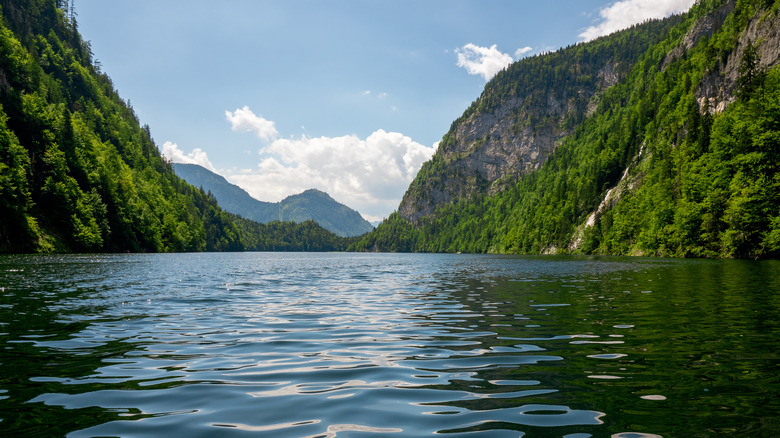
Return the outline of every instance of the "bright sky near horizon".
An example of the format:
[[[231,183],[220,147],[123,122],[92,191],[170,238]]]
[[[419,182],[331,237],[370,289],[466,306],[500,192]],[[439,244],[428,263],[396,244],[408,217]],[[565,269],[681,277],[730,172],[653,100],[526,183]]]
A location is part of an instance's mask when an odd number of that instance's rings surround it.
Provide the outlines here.
[[[79,30],[91,44],[93,53],[123,98],[130,101],[143,124],[148,124],[161,152],[175,161],[200,164],[226,177],[259,200],[275,202],[310,188],[319,188],[374,222],[388,216],[398,205],[405,190],[451,124],[479,95],[488,80],[512,61],[601,36],[650,18],[659,18],[688,9],[695,0],[555,0],[546,2],[509,0],[332,0],[232,0],[221,2],[197,0],[76,0]]]

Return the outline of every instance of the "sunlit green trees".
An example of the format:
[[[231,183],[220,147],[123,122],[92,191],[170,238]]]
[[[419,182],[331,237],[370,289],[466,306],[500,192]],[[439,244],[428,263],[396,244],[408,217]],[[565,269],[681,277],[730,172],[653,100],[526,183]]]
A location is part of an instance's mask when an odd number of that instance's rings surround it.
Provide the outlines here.
[[[71,4],[69,17],[59,8],[69,4],[52,0],[3,0],[0,27],[0,252],[69,251],[225,251],[246,249],[245,241],[255,242],[260,237],[250,235],[251,227],[236,225],[238,219],[222,211],[213,198],[179,179],[157,150],[148,126],[141,126],[131,106],[120,98],[110,79],[93,64],[91,50],[77,32]],[[300,233],[310,229],[291,225],[285,232]],[[314,238],[313,231],[299,238]],[[331,238],[330,234],[323,231],[321,238]]]
[[[686,257],[780,257],[780,86],[780,69],[760,70],[757,43],[750,41],[740,44],[740,37],[751,19],[777,19],[779,2],[741,0],[720,29],[681,55],[669,56],[680,44],[690,26],[721,6],[723,2],[699,2],[667,39],[647,50],[624,79],[603,93],[597,110],[578,124],[573,134],[563,141],[540,169],[522,178],[512,187],[492,196],[482,195],[440,206],[434,215],[421,219],[415,227],[395,215],[358,243],[354,248],[421,251],[534,253],[549,252],[652,255]],[[697,99],[697,90],[703,79],[741,49],[743,54],[739,65],[738,98],[721,113],[714,115],[707,99]],[[428,168],[424,167],[417,177],[436,181],[448,167],[435,156]],[[587,43],[575,51],[563,51],[556,55],[589,53]],[[539,91],[534,87],[517,91],[529,95]],[[534,80],[546,87],[544,74]],[[619,37],[631,40],[632,32],[628,31]],[[416,181],[411,186],[419,191],[422,184]],[[511,89],[511,81],[500,88]]]

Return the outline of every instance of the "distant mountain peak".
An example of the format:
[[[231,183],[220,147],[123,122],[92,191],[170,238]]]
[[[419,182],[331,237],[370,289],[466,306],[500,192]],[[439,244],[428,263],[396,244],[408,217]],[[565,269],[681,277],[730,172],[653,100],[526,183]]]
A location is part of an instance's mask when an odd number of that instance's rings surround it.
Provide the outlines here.
[[[297,194],[291,195],[286,198],[287,199],[298,196],[315,197],[323,198],[335,201],[329,194],[323,191],[313,188],[311,188]]]
[[[375,228],[356,211],[336,201],[326,192],[312,188],[298,194],[290,195],[278,203],[265,202],[254,199],[243,189],[229,182],[223,177],[201,166],[194,164],[183,164],[175,163],[173,168],[179,176],[191,184],[212,193],[221,207],[227,211],[261,223],[277,221],[298,222],[313,220],[326,229],[342,237],[356,236],[364,234]]]

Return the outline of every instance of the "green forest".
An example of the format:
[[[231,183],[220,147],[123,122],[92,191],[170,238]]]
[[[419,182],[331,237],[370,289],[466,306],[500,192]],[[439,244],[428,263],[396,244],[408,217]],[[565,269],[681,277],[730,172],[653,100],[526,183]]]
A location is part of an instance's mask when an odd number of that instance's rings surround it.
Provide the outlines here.
[[[431,192],[458,179],[460,195],[412,223],[396,212],[373,232],[359,238],[341,239],[312,222],[259,224],[223,211],[211,195],[181,180],[160,154],[148,126],[142,125],[129,102],[123,100],[81,36],[74,16],[56,0],[0,0],[0,252],[144,252],[260,250],[603,254],[694,257],[773,258],[780,256],[780,70],[761,59],[763,40],[746,38],[747,27],[778,22],[778,0],[701,0],[686,14],[648,22],[600,39],[519,61],[492,78],[481,95],[452,125],[432,160],[425,164],[406,193],[433,204]],[[559,126],[568,134],[537,170],[503,183],[497,191],[454,165],[458,158],[443,154],[456,140],[453,132],[473,114],[488,114],[508,99],[530,96],[517,114],[516,128]],[[700,96],[703,82],[724,80],[730,69],[737,71],[732,101],[721,112]],[[597,69],[608,61],[622,80],[588,98],[579,98],[580,91],[598,89]],[[535,110],[552,96],[574,108],[561,121]],[[714,31],[686,47],[687,34],[705,19],[717,23]]]
[[[573,134],[566,138],[538,171],[527,174],[509,188],[493,195],[481,193],[443,205],[413,224],[397,213],[353,246],[353,250],[497,253],[559,253],[637,255],[688,257],[773,258],[780,254],[780,68],[761,69],[758,47],[763,43],[742,37],[749,24],[777,18],[779,1],[738,0],[718,31],[670,60],[671,54],[694,24],[719,10],[726,1],[699,1],[662,40],[645,51],[624,79],[604,92],[595,113],[577,123]],[[723,70],[727,60],[740,50],[736,98],[721,114],[698,102],[696,92],[705,77]],[[518,91],[510,87],[523,84],[512,77],[513,67],[493,78],[480,98],[465,112],[489,111],[494,102]],[[409,190],[432,185],[452,168],[437,154],[419,174]],[[529,83],[521,92],[528,94],[557,89],[562,85],[555,75],[546,75],[541,83]],[[590,50],[590,42],[563,50],[556,55],[571,57],[570,66]],[[605,208],[598,208],[611,188],[622,195]],[[642,26],[606,38],[632,39]]]
[[[90,45],[79,36],[76,19],[53,0],[2,0],[0,30],[0,252],[145,252],[262,250],[275,249],[312,251],[343,249],[348,242],[312,223],[296,224],[257,224],[223,212],[213,197],[179,179],[168,162],[161,156],[152,138],[149,126],[141,125],[131,105],[120,97],[111,80],[94,61]]]

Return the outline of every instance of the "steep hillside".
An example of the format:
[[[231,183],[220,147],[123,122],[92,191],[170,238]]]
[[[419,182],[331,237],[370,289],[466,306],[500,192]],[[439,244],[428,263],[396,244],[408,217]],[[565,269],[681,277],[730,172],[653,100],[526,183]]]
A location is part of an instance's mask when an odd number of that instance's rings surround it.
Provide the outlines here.
[[[371,231],[375,228],[357,212],[344,205],[337,202],[326,193],[315,189],[310,189],[301,193],[287,197],[279,203],[279,212],[281,220],[297,222],[312,220],[338,235],[347,237],[363,235]]]
[[[275,248],[325,250],[339,249],[345,242],[314,224],[264,226],[244,221],[221,210],[213,197],[178,178],[155,146],[148,126],[141,127],[132,107],[120,98],[111,81],[93,62],[89,45],[79,36],[76,23],[57,7],[55,0],[0,0],[0,186],[0,252],[38,252],[213,251]]]
[[[324,228],[342,237],[358,236],[371,231],[375,228],[357,212],[339,203],[323,192],[316,190],[308,190],[302,193],[288,197],[278,203],[263,202],[253,198],[241,188],[230,183],[222,177],[197,164],[172,164],[177,174],[193,185],[211,193],[225,210],[251,220],[263,223],[274,221],[287,221],[299,223],[312,220],[319,224]]]
[[[3,0],[0,28],[0,205],[0,252],[55,251],[146,251],[235,250],[243,249],[237,230],[212,199],[180,180],[161,158],[147,127],[141,127],[133,111],[116,93],[109,78],[93,65],[89,45],[80,38],[75,25],[51,0]]]
[[[778,1],[702,1],[667,31],[663,40],[643,51],[626,75],[598,96],[598,105],[562,139],[537,170],[523,174],[505,189],[467,191],[466,195],[448,199],[435,196],[448,177],[456,180],[446,185],[479,187],[455,171],[459,158],[448,160],[449,145],[424,168],[407,193],[415,202],[404,201],[400,210],[354,248],[371,250],[500,252],[521,253],[557,252],[725,257],[777,257],[780,253],[780,177],[777,172],[780,155],[780,70],[778,64],[779,31]],[[473,105],[447,135],[451,137],[474,111]],[[487,119],[480,132],[498,129],[502,122]],[[545,76],[539,80],[543,89],[523,89],[525,94],[547,93]],[[491,93],[489,83],[481,100]],[[576,48],[586,51],[591,42]],[[624,34],[627,39],[635,29]]]
[[[223,177],[201,166],[194,164],[173,163],[172,165],[176,174],[192,185],[212,194],[222,208],[229,212],[236,214],[248,219],[263,223],[279,220],[278,207],[275,203],[265,202],[254,199],[243,189],[229,182]]]
[[[547,55],[540,55],[517,62],[498,74],[486,86],[481,96],[453,123],[432,160],[425,164],[403,198],[398,210],[401,216],[415,223],[423,217],[431,214],[442,205],[477,195],[494,194],[515,184],[520,177],[538,169],[564,138],[572,134],[585,118],[595,111],[604,91],[625,78],[639,58],[653,45],[660,41],[683,20],[680,16],[661,21],[652,21],[589,43],[572,46]]]

